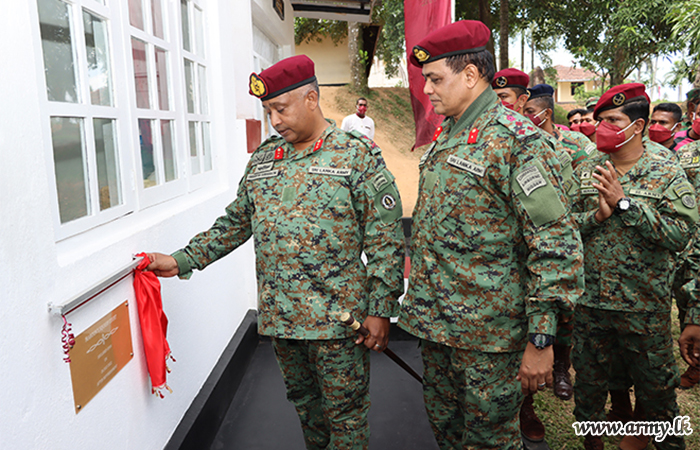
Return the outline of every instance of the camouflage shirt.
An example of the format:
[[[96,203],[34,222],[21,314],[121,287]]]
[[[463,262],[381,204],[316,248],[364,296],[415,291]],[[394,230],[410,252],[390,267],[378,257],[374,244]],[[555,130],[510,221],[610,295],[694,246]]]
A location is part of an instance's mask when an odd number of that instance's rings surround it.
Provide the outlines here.
[[[697,279],[700,274],[700,222],[696,224],[694,235],[690,244],[679,256],[681,263],[687,263],[681,265],[681,270],[685,271],[685,279],[689,281],[690,285],[685,288],[691,293],[685,322],[700,325],[700,287]],[[681,148],[676,154],[679,159],[681,166],[684,170],[688,179],[695,188],[699,198],[700,196],[700,164],[700,141],[696,141]],[[700,198],[699,199],[699,209],[700,207]]]
[[[378,147],[364,136],[347,134],[331,124],[315,144],[301,151],[279,138],[272,138],[263,143],[251,157],[238,190],[237,197],[209,230],[195,236],[185,248],[173,254],[179,265],[181,278],[190,278],[192,269],[201,270],[214,261],[225,256],[254,235],[258,292],[258,330],[260,334],[291,339],[330,339],[353,335],[353,331],[338,321],[338,316],[346,310],[361,322],[368,315],[388,317],[398,315],[398,297],[403,293],[404,243],[400,221],[402,207],[393,176],[387,169]],[[366,266],[361,259],[363,251],[367,259]]]
[[[409,288],[402,305],[399,325],[418,337],[457,348],[490,352],[523,351],[528,332],[555,335],[558,313],[571,309],[583,289],[582,243],[568,210],[561,179],[562,168],[549,139],[545,139],[529,121],[503,107],[492,90],[488,88],[467,110],[456,124],[452,117],[445,121],[434,145],[425,155],[420,166],[419,194],[413,218]]]
[[[555,127],[554,131],[556,139],[571,152],[573,168],[576,168],[580,162],[586,159],[596,148],[596,144],[583,134],[578,132],[559,129]]]
[[[594,218],[599,206],[598,191],[591,185],[597,181],[592,176],[596,165],[604,167],[610,157],[602,152],[592,155],[577,168],[574,175],[574,184],[570,190],[573,211],[584,241],[586,290],[578,304],[598,309],[634,312],[666,312],[671,310],[671,288],[674,274],[675,254],[685,248],[689,241],[698,218],[695,191],[677,161],[669,157],[666,151],[645,145],[645,150],[641,157],[629,171],[618,178],[626,195],[631,199],[630,209],[621,214],[614,214],[601,224]]]

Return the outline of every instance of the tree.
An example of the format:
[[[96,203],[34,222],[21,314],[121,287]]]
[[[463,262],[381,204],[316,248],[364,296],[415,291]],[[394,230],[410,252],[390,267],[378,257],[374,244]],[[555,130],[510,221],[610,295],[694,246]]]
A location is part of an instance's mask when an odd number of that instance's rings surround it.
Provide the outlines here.
[[[540,16],[534,16],[539,28],[558,30],[564,40],[565,46],[578,60],[585,67],[610,77],[611,86],[621,84],[631,73],[652,56],[666,54],[673,50],[674,44],[668,37],[671,33],[671,26],[666,17],[673,0],[563,0],[559,1],[545,0],[540,2]]]
[[[684,61],[685,65],[685,75],[693,84],[693,88],[700,88],[700,22],[697,21],[700,14],[700,0],[683,0],[670,6],[667,18],[673,25],[673,39],[688,48],[690,64]],[[673,69],[680,69],[683,65],[678,65]]]

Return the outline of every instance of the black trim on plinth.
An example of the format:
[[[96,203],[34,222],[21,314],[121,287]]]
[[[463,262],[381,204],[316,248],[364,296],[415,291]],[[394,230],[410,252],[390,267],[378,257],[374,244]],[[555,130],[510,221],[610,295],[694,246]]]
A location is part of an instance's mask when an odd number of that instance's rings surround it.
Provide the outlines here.
[[[229,408],[258,344],[257,321],[257,311],[249,310],[224,351],[204,384],[180,422],[166,445],[164,450],[198,450],[205,449],[210,447]]]

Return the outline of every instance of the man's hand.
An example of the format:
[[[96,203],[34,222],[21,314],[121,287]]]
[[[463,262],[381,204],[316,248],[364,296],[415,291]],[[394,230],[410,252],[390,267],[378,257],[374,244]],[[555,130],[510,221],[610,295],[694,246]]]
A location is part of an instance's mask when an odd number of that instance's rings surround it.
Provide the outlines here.
[[[611,216],[613,212],[613,208],[610,207],[605,199],[604,195],[599,191],[599,208],[594,217],[597,222],[602,223],[606,220]]]
[[[679,339],[679,344],[681,355],[686,362],[691,366],[700,367],[700,325],[687,324]]]
[[[364,322],[363,325],[370,333],[367,339],[359,334],[355,344],[365,343],[364,344],[367,348],[380,352],[387,348],[389,338],[390,320],[391,319],[373,316],[368,316]]]
[[[541,350],[538,349],[529,341],[524,352],[520,369],[516,379],[521,382],[522,390],[525,395],[534,394],[545,385],[551,386],[553,378],[552,374],[554,357],[553,350],[553,346],[549,346]]]
[[[159,253],[147,253],[147,256],[151,262],[146,268],[145,270],[153,272],[157,277],[172,277],[179,274],[179,268],[177,262],[172,256]]]
[[[596,188],[603,197],[611,209],[615,208],[620,199],[624,198],[625,196],[623,189],[617,177],[617,173],[613,165],[610,161],[606,161],[606,169],[600,166],[596,166],[596,170],[598,170],[601,174],[593,173],[592,176],[599,182],[591,185]]]

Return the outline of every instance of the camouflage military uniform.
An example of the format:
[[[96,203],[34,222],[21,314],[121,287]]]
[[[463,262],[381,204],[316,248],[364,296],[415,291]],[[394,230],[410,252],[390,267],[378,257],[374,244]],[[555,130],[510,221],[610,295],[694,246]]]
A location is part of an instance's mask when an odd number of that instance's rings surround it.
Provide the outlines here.
[[[647,420],[671,422],[678,413],[674,389],[678,384],[679,376],[673,355],[673,344],[670,332],[671,287],[675,254],[687,245],[698,217],[694,190],[677,162],[657,150],[648,147],[630,171],[618,178],[626,195],[632,198],[632,207],[621,215],[613,215],[601,224],[594,217],[598,207],[598,192],[592,185],[596,165],[604,167],[610,156],[599,153],[583,162],[575,172],[575,183],[569,191],[572,197],[572,208],[584,241],[586,290],[576,306],[573,361],[577,375],[575,384],[576,418],[580,421],[601,421],[613,368],[613,357],[621,357],[625,367],[635,367],[628,374],[634,383],[638,399],[644,407]],[[669,437],[663,442],[658,444],[658,448],[684,448],[683,439]]]
[[[236,198],[210,229],[194,237],[187,247],[173,254],[180,268],[180,278],[190,278],[192,269],[202,270],[209,264],[225,256],[253,235],[255,243],[258,290],[258,332],[271,337],[291,400],[300,415],[308,448],[366,448],[369,434],[366,416],[369,405],[369,362],[366,347],[355,347],[353,332],[338,321],[339,314],[349,310],[360,322],[367,316],[391,317],[398,314],[397,298],[403,291],[404,250],[400,220],[402,208],[393,177],[386,167],[378,147],[366,138],[346,133],[331,124],[315,144],[301,151],[279,138],[272,138],[261,145],[252,156],[248,164]],[[360,258],[363,250],[368,260],[366,267]]]
[[[516,377],[529,332],[555,335],[559,311],[571,309],[583,286],[580,238],[569,214],[561,183],[562,167],[549,140],[543,139],[530,122],[504,108],[491,89],[487,89],[470,106],[457,123],[451,118],[446,120],[434,147],[422,159],[418,202],[414,209],[409,290],[402,304],[399,326],[424,340],[424,398],[433,431],[441,448],[520,449],[522,445],[518,428],[518,414],[522,393]]]
[[[555,136],[560,143],[571,151],[572,161],[573,168],[575,168],[592,153],[596,150],[596,146],[584,134],[577,132],[568,130],[564,130],[554,127]]]

